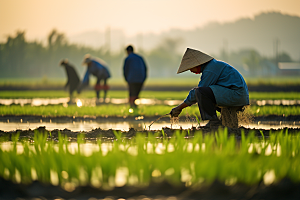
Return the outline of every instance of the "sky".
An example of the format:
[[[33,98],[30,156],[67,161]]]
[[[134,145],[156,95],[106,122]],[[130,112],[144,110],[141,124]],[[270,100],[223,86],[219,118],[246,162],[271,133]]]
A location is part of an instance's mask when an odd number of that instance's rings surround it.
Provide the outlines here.
[[[140,33],[159,33],[173,28],[180,29],[193,29],[197,27],[201,27],[208,23],[213,21],[222,23],[231,22],[243,17],[252,17],[262,12],[277,11],[291,15],[300,16],[300,0],[198,0],[0,0],[0,41],[4,41],[8,35],[14,35],[17,30],[26,31],[26,39],[38,39],[45,38],[54,28],[68,36],[82,33],[82,32],[95,30],[104,31],[109,27],[111,29],[121,29],[128,36],[133,36]]]

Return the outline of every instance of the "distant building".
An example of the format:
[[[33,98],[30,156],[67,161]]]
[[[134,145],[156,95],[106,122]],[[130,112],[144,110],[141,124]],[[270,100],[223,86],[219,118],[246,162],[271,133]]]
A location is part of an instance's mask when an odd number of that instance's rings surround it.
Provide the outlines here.
[[[278,73],[279,75],[292,76],[296,76],[300,75],[300,63],[290,62],[279,62],[278,65],[278,69],[279,67]]]

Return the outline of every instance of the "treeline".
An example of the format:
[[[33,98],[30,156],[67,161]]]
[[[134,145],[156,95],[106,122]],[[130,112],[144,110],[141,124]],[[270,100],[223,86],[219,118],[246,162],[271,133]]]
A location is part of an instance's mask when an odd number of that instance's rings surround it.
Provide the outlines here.
[[[63,70],[58,66],[61,60],[66,58],[75,66],[81,78],[85,70],[82,66],[82,61],[85,54],[90,54],[105,60],[108,64],[113,77],[122,77],[122,71],[123,61],[126,56],[125,51],[125,46],[117,52],[112,52],[105,46],[96,49],[76,44],[69,43],[65,35],[53,29],[48,35],[46,44],[36,41],[27,41],[25,35],[25,31],[19,31],[13,36],[8,36],[6,42],[0,44],[0,78],[16,78],[45,77],[50,78],[65,77]],[[140,50],[137,52],[144,57],[148,66],[150,77],[166,77],[175,76],[182,57],[182,55],[178,53],[177,48],[182,40],[171,38],[164,38],[158,46],[148,51]],[[276,63],[280,61],[288,62],[293,61],[287,53],[282,53],[273,58],[267,58],[260,55],[257,51],[250,49],[246,49],[238,52],[233,52],[229,53],[222,49],[219,55],[212,55],[217,58],[228,62],[233,65],[244,74],[250,76],[263,72],[268,73],[275,72],[277,67]]]
[[[57,31],[58,30],[54,30],[47,36],[47,44],[43,46],[42,42],[32,41],[34,42],[27,41],[25,35],[25,31],[18,31],[15,36],[8,36],[6,42],[0,44],[0,77],[10,78],[41,77],[45,76],[49,78],[64,77],[64,73],[58,64],[61,60],[66,58],[74,65],[81,76],[85,70],[82,66],[83,57],[87,54],[100,58],[107,62],[113,76],[120,77],[122,76],[122,72],[123,62],[126,56],[125,49],[126,47],[117,52],[110,52],[108,48],[104,47],[101,47],[97,49],[76,44],[70,44],[64,34]],[[168,75],[169,71],[168,70],[171,66],[176,68],[182,57],[175,52],[177,41],[170,39],[165,39],[159,46],[147,53],[141,50],[138,53],[144,56],[148,66],[150,76]]]

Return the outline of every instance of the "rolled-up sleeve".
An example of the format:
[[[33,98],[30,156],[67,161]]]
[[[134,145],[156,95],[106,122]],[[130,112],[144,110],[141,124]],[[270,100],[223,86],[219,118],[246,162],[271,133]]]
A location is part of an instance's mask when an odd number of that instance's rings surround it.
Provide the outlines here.
[[[184,101],[184,103],[185,103],[189,106],[190,106],[196,103],[197,102],[195,94],[195,89],[197,88],[193,88],[192,91],[191,89],[188,95]]]
[[[83,85],[88,85],[89,83],[89,76],[90,74],[88,70],[87,70],[83,79],[82,84]]]
[[[213,85],[217,82],[218,76],[214,73],[210,71],[205,71],[207,72],[203,72],[201,76],[201,80],[198,85],[198,87],[210,87],[208,86]],[[183,101],[189,106],[190,106],[198,102],[196,98],[195,93],[196,88],[193,88],[189,93],[185,100]]]

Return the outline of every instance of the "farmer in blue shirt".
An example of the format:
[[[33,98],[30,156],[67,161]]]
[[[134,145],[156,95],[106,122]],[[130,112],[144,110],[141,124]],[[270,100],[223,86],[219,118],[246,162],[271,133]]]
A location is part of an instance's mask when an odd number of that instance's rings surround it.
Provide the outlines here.
[[[85,74],[84,78],[81,85],[79,89],[79,93],[84,87],[89,85],[89,78],[91,74],[95,76],[97,79],[96,85],[94,86],[94,90],[95,88],[97,98],[96,103],[99,103],[100,93],[101,89],[102,90],[104,91],[103,102],[105,102],[107,91],[109,88],[109,86],[107,84],[107,79],[111,77],[106,63],[100,59],[96,59],[92,58],[88,55],[86,55],[84,60],[83,63],[87,65],[87,70]],[[101,83],[103,80],[103,85],[101,85]]]
[[[209,120],[208,127],[217,126],[222,124],[216,114],[216,110],[221,111],[217,106],[241,106],[249,105],[249,97],[248,88],[241,74],[234,68],[230,65],[222,61],[217,60],[210,56],[200,51],[188,48],[183,57],[179,68],[177,74],[189,70],[193,73],[198,74],[202,73],[201,79],[197,87],[191,90],[183,103],[172,109],[170,113],[172,117],[177,117],[181,113],[182,109],[198,102],[198,105],[202,120]]]
[[[138,99],[139,94],[143,86],[145,80],[147,76],[147,67],[145,63],[143,58],[139,55],[135,54],[133,48],[130,44],[126,49],[127,53],[128,56],[126,58],[124,62],[123,73],[125,79],[128,84],[129,90],[129,101],[130,105],[132,108],[136,108],[138,106],[135,104],[135,100]]]

